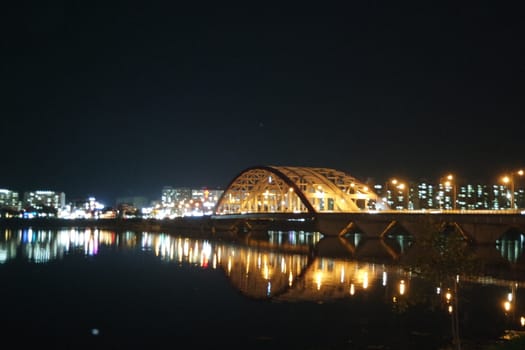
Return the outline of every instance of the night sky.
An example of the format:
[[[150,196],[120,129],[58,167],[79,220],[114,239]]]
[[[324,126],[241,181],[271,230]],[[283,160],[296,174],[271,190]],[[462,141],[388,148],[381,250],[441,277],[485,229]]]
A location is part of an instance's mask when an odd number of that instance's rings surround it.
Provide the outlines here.
[[[259,165],[315,166],[340,169],[360,179],[382,182],[391,177],[435,181],[449,171],[468,181],[496,182],[501,173],[524,166],[525,59],[523,11],[507,2],[434,2],[423,1],[401,6],[397,2],[349,1],[339,7],[323,2],[278,3],[275,7],[265,2],[245,2],[246,7],[230,6],[223,2],[143,2],[13,1],[2,8],[0,133],[2,141],[0,187],[17,191],[52,190],[65,192],[68,200],[92,195],[109,203],[123,196],[145,196],[156,200],[163,186],[224,188],[244,168]]]

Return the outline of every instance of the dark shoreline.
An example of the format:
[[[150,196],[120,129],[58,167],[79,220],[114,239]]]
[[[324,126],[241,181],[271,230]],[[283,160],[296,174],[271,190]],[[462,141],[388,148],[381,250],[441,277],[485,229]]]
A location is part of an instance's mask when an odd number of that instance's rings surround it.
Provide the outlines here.
[[[127,219],[118,218],[112,219],[71,219],[49,218],[35,218],[31,219],[15,218],[0,218],[0,228],[19,229],[25,228],[44,229],[53,229],[83,227],[93,227],[103,229],[118,231],[130,230],[135,231],[166,232],[175,233],[181,230],[197,230],[205,232],[212,232],[213,226],[210,217],[187,217],[165,220],[135,218]]]
[[[250,231],[283,230],[298,230],[311,232],[316,231],[315,225],[312,221],[302,222],[298,222],[283,220],[246,220],[237,218],[227,219],[215,219],[210,216],[200,216],[196,217],[179,217],[172,219],[117,218],[107,219],[71,219],[49,218],[35,218],[31,219],[17,218],[0,218],[0,228],[19,229],[29,228],[38,229],[49,229],[72,228],[76,227],[105,229],[119,232],[128,230],[135,231],[175,234],[206,235],[213,235],[217,233],[226,233],[230,234],[245,233]]]

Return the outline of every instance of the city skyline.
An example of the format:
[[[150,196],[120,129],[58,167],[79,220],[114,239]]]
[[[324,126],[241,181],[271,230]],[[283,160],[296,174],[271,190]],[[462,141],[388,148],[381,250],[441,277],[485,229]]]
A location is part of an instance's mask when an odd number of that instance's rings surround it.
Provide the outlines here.
[[[375,182],[361,183],[369,188],[365,191],[371,191],[387,200],[392,209],[411,209],[428,206],[428,208],[439,207],[440,200],[448,209],[452,209],[456,206],[461,207],[460,194],[470,197],[469,192],[477,192],[484,188],[488,193],[495,192],[489,196],[508,202],[506,203],[499,203],[492,209],[501,209],[515,207],[522,208],[525,197],[525,171],[520,169],[513,172],[508,172],[497,176],[497,181],[490,183],[478,183],[459,178],[454,173],[444,173],[440,178],[432,180],[424,179],[410,179],[393,176]],[[63,191],[50,189],[19,190],[0,187],[0,207],[4,206],[11,207],[5,200],[14,200],[23,206],[26,201],[25,197],[39,195],[61,197],[62,207],[66,204],[82,203],[95,200],[103,204],[107,207],[117,207],[122,204],[143,203],[138,207],[149,207],[164,203],[164,197],[167,192],[180,191],[202,196],[204,192],[217,193],[231,189],[239,181],[243,182],[242,178],[253,169],[268,169],[273,167],[261,166],[263,167],[248,167],[231,179],[227,186],[214,188],[209,186],[189,186],[163,185],[156,194],[149,196],[142,194],[127,196],[120,196],[108,201],[94,193],[73,197]],[[344,174],[337,169],[321,168],[310,168],[311,171],[323,171],[339,173],[339,176]],[[419,202],[428,199],[435,204],[414,204],[414,201]],[[12,197],[11,193],[15,193],[17,197]],[[474,205],[466,202],[463,205]],[[345,174],[346,177],[352,174]],[[357,182],[362,182],[356,178]]]
[[[252,3],[240,7],[214,3],[182,4],[96,2],[83,7],[79,4],[29,2],[8,4],[2,24],[2,78],[1,135],[4,146],[0,187],[15,190],[50,189],[62,191],[75,198],[93,195],[110,202],[118,197],[139,196],[153,197],[165,185],[223,188],[245,168],[261,165],[324,167],[341,170],[364,181],[397,178],[434,181],[448,172],[477,183],[498,183],[499,176],[522,167],[525,63],[520,12],[509,4],[467,5],[454,3],[380,4],[363,3],[336,5],[258,7]]]

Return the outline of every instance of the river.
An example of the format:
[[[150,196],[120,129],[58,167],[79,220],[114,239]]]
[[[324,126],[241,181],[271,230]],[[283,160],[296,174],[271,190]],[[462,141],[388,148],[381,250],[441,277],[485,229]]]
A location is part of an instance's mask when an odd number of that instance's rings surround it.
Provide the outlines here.
[[[116,231],[92,227],[40,229],[28,228],[4,228],[0,230],[0,299],[3,322],[0,334],[5,343],[60,348],[150,348],[154,346],[173,348],[202,348],[236,346],[255,349],[443,349],[459,339],[464,350],[496,341],[510,330],[522,332],[525,312],[525,284],[522,236],[505,239],[493,247],[481,247],[470,251],[482,268],[473,276],[458,275],[456,285],[438,284],[410,270],[407,258],[419,247],[402,235],[386,240],[364,240],[359,234],[328,238],[317,232],[275,230],[248,234],[214,234],[207,237],[165,232]]]

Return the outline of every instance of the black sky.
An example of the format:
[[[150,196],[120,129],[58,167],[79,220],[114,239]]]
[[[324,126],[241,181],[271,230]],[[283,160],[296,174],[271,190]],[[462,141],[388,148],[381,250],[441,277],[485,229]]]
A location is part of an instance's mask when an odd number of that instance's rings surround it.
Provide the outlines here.
[[[448,171],[471,181],[492,181],[504,171],[523,166],[525,59],[523,13],[505,2],[449,2],[422,2],[402,6],[395,2],[358,1],[337,6],[321,3],[285,5],[250,2],[242,7],[216,2],[69,2],[22,1],[3,6],[1,22],[1,127],[2,149],[0,187],[20,191],[43,189],[65,191],[68,198],[93,195],[109,202],[120,196],[144,195],[155,199],[163,186],[224,187],[243,169],[256,165],[320,166],[340,169],[364,180],[371,178],[379,182],[393,176],[434,180]]]

